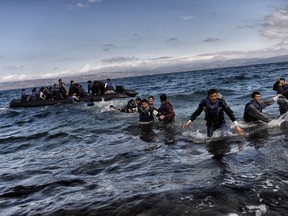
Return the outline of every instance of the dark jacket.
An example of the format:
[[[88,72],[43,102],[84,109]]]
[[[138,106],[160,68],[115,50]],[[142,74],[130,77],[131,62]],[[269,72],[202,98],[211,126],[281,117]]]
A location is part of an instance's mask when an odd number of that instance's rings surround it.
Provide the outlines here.
[[[146,107],[148,108],[143,110],[141,107],[138,109],[139,115],[139,121],[144,122],[149,122],[154,120],[153,113],[153,109],[150,107]]]
[[[198,107],[192,115],[191,114],[190,120],[193,121],[203,112],[204,110],[205,114],[206,125],[210,126],[215,125],[219,125],[223,123],[225,123],[224,112],[228,115],[232,122],[236,121],[236,119],[233,112],[229,106],[226,103],[224,99],[217,99],[217,102],[214,104],[218,103],[216,107],[212,103],[211,108],[207,103],[208,97],[200,102]]]
[[[254,100],[251,101],[246,104],[244,112],[243,119],[247,122],[253,122],[261,120],[262,121],[268,123],[270,120],[267,116],[262,113],[262,109],[273,104],[274,102],[273,98],[262,101],[260,104],[255,103]]]
[[[159,115],[163,115],[166,117],[163,120],[166,124],[174,122],[175,113],[173,109],[173,107],[167,99],[166,101],[162,102],[162,103],[159,109],[158,108]]]
[[[287,98],[288,98],[288,83],[286,83],[282,86],[278,86],[278,89],[277,94],[281,94]]]

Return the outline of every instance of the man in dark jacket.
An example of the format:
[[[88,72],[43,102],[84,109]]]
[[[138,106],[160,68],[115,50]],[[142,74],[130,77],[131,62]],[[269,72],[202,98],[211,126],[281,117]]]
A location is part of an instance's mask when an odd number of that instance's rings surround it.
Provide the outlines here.
[[[174,113],[173,107],[169,101],[168,100],[166,94],[161,94],[160,97],[161,106],[160,107],[158,110],[159,114],[159,120],[163,122],[164,122],[164,124],[174,123],[175,111]]]
[[[279,106],[280,116],[288,111],[288,100],[287,102],[288,96],[288,84],[284,78],[280,78],[278,79],[277,79],[273,86],[273,90],[277,91],[277,94],[280,94],[284,96],[277,101],[277,102]]]
[[[271,121],[271,119],[266,116],[266,115],[262,113],[262,110],[268,106],[272,105],[275,101],[277,101],[279,94],[273,98],[261,101],[261,96],[260,92],[256,91],[255,91],[251,94],[252,100],[250,101],[246,104],[243,117],[245,121],[249,123],[250,122],[262,121],[267,123]]]
[[[208,92],[208,97],[201,101],[198,107],[195,111],[191,116],[189,120],[183,124],[183,128],[187,128],[204,110],[205,114],[205,118],[207,127],[207,135],[208,137],[212,137],[214,131],[221,128],[221,132],[222,136],[225,135],[226,129],[227,131],[227,126],[224,117],[224,112],[228,115],[232,122],[234,123],[237,134],[243,134],[243,131],[239,126],[234,115],[232,110],[231,109],[226,103],[224,99],[220,98],[218,93],[216,89],[210,89]]]

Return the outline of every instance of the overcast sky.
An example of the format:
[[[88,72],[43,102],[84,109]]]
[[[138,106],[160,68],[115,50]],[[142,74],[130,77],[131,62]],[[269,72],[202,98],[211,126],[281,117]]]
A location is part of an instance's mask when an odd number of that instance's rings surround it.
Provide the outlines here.
[[[0,82],[29,79],[59,77],[77,73],[95,72],[108,67],[133,67],[138,68],[182,61],[192,61],[224,57],[230,58],[269,57],[287,53],[288,43],[288,0],[283,0],[0,0]]]

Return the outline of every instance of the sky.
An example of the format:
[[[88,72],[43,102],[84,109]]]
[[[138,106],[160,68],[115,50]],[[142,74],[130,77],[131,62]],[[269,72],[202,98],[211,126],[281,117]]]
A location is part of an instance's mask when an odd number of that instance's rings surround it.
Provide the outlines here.
[[[109,71],[126,70],[138,70],[148,68],[156,68],[161,66],[184,62],[195,62],[207,59],[231,59],[238,58],[271,57],[288,53],[288,0],[283,0],[0,0],[0,82],[5,82],[69,76],[74,74],[99,73],[105,71],[109,77]]]

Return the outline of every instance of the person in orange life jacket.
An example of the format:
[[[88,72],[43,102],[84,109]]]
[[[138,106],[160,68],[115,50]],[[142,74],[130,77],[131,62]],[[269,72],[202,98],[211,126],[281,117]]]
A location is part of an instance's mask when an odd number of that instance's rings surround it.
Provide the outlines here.
[[[168,100],[166,94],[161,94],[160,97],[161,106],[160,107],[158,110],[158,117],[160,121],[164,122],[165,125],[172,123],[174,123],[175,119],[174,120],[175,114],[175,113],[171,104]]]
[[[224,117],[224,112],[228,115],[232,122],[234,123],[237,134],[243,134],[243,131],[239,126],[234,115],[232,110],[231,109],[226,103],[224,99],[219,98],[219,95],[216,89],[211,89],[209,90],[208,91],[208,95],[205,99],[200,102],[198,107],[191,116],[189,120],[183,124],[183,128],[187,128],[204,110],[205,114],[205,118],[207,127],[207,135],[208,137],[212,137],[214,131],[218,129],[221,129],[221,135],[224,136],[227,130],[227,126]]]
[[[272,105],[278,98],[282,94],[279,94],[273,98],[261,101],[261,96],[260,92],[256,91],[255,91],[251,94],[252,100],[248,102],[245,106],[244,114],[243,117],[245,121],[249,123],[251,122],[262,121],[267,123],[271,121],[271,119],[266,116],[266,115],[262,113],[262,110],[266,107]]]
[[[152,109],[149,105],[149,103],[147,99],[143,99],[141,102],[141,105],[138,110],[139,116],[139,121],[144,122],[149,122],[154,121],[153,112],[153,107]]]

